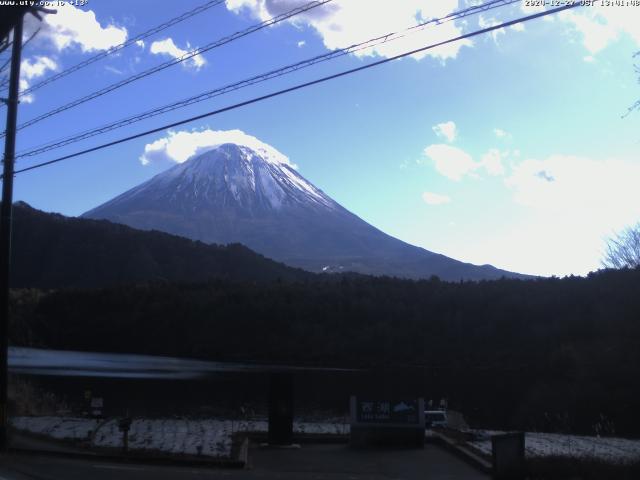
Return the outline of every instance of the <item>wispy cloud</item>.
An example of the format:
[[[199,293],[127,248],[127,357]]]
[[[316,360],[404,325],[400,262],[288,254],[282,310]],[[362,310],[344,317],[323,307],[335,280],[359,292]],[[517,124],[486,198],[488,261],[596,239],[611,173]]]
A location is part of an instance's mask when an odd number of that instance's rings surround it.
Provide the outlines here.
[[[114,74],[119,75],[123,75],[124,73],[123,71],[118,69],[115,67],[108,65],[107,64],[104,68],[108,71]]]

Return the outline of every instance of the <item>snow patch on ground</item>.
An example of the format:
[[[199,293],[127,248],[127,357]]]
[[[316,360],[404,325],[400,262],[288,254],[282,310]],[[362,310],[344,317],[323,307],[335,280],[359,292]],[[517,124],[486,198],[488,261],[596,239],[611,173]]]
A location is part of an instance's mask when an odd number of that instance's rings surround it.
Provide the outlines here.
[[[267,433],[268,425],[267,419],[243,420],[205,419],[134,419],[129,430],[129,449],[133,451],[193,455],[200,455],[219,458],[230,458],[232,452],[233,434],[241,432]],[[10,420],[14,428],[26,432],[45,436],[58,440],[69,440],[80,441],[88,447],[109,448],[122,448],[123,434],[119,429],[117,419],[101,421],[84,418],[62,417],[15,417]],[[349,434],[349,425],[339,418],[324,422],[294,422],[295,433],[320,434]]]
[[[231,458],[233,437],[237,433],[266,433],[269,425],[265,417],[251,419],[234,420],[224,419],[182,419],[178,418],[162,419],[133,419],[129,434],[129,448],[133,451],[205,456],[219,458]],[[525,433],[525,451],[528,458],[556,456],[580,459],[595,459],[617,464],[626,464],[640,461],[640,440],[605,437],[593,437],[547,433]],[[123,436],[118,427],[118,419],[97,420],[86,418],[55,416],[34,417],[12,417],[11,423],[15,429],[57,440],[67,440],[80,442],[90,448],[121,448]],[[346,417],[320,418],[301,418],[294,422],[294,432],[300,434],[335,435],[349,435],[350,428]],[[491,435],[504,432],[484,430],[471,430],[473,438],[468,444],[486,455],[491,456]]]
[[[137,419],[132,422],[129,433],[129,449],[140,451],[154,451],[175,454],[200,455],[215,457],[230,457],[232,445],[233,422],[222,420],[155,419]],[[96,432],[91,445],[97,447],[118,448],[122,446],[123,433],[119,430],[117,420],[111,420],[101,425]]]
[[[616,464],[627,464],[640,461],[640,440],[636,440],[608,437],[596,437],[547,433],[525,433],[525,455],[530,458],[555,456],[580,459],[594,459]],[[488,431],[476,431],[472,432],[477,439],[467,442],[472,446],[486,455],[491,455],[491,435],[504,432]]]
[[[36,434],[50,437],[54,439],[75,440],[87,439],[94,430],[98,424],[97,420],[92,419],[48,416],[42,417],[15,417],[10,420],[14,428]]]

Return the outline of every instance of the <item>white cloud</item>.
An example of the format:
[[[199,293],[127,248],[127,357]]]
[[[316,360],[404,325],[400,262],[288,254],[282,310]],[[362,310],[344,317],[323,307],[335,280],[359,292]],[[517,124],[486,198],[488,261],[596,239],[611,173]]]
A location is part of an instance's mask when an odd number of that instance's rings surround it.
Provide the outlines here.
[[[583,57],[583,61],[588,62],[586,63],[591,63],[595,62],[595,57],[588,55]]]
[[[597,160],[581,157],[561,155],[553,155],[544,160],[527,159],[515,166],[511,176],[506,180],[506,184],[513,189],[516,201],[524,205],[556,211],[561,210],[574,212],[582,211],[587,218],[600,215],[607,218],[606,222],[613,228],[618,228],[640,218],[640,192],[637,188],[637,182],[640,177],[640,164],[613,159]]]
[[[512,271],[542,275],[582,275],[599,268],[606,240],[612,233],[640,221],[640,192],[636,186],[640,175],[640,162],[636,159],[598,159],[564,155],[552,155],[542,160],[527,159],[512,166],[512,172],[503,180],[516,204],[516,219],[498,230],[486,230],[475,242],[462,242],[454,251],[440,250],[462,260],[480,264],[489,263]],[[513,151],[509,157],[516,158]]]
[[[298,26],[309,26],[317,31],[328,49],[342,48],[389,33],[402,31],[426,19],[442,17],[458,9],[458,0],[440,0],[436,2],[427,2],[423,0],[406,0],[391,2],[387,0],[334,0],[333,2],[292,18],[290,22]],[[395,41],[381,44],[371,49],[365,49],[354,54],[358,56],[370,56],[374,55],[389,57],[405,51],[409,51],[450,38],[459,36],[462,32],[456,23],[452,21],[420,29]],[[306,0],[227,0],[226,5],[229,10],[239,13],[246,9],[254,16],[264,21],[272,17],[307,3]],[[413,55],[416,60],[429,56],[443,61],[450,58],[455,58],[462,47],[472,45],[471,40],[463,40]]]
[[[145,44],[144,40],[138,40],[135,42],[138,47],[139,45],[139,47],[144,49],[145,48]]]
[[[150,52],[154,54],[165,54],[177,59],[183,58],[184,56],[189,54],[193,50],[184,50],[180,48],[174,43],[173,39],[169,37],[163,40],[153,42],[150,47]],[[205,65],[206,61],[201,55],[196,55],[182,62],[185,67],[190,67],[198,70]],[[191,47],[187,42],[187,48]]]
[[[58,64],[51,58],[44,56],[34,56],[36,57],[26,59],[21,62],[20,73],[20,80],[19,87],[21,92],[29,88],[30,82],[32,80],[42,76],[48,71],[54,71],[58,69]],[[32,94],[28,94],[21,97],[21,101],[28,104],[33,102],[35,99]]]
[[[628,36],[636,45],[640,47],[640,9],[608,6],[598,3],[588,8],[566,11],[559,14],[559,18],[580,34],[584,46],[592,56],[598,53],[623,36]]]
[[[561,16],[563,20],[569,23],[581,34],[584,46],[591,54],[595,54],[601,51],[618,38],[619,32],[618,28],[608,22],[604,15],[582,13],[578,14],[570,11]]]
[[[451,198],[447,196],[431,192],[424,192],[422,195],[423,200],[430,205],[439,205],[449,203],[451,202]]]
[[[573,156],[553,155],[544,160],[528,159],[517,165],[512,174],[505,182],[513,190],[515,200],[519,203],[552,214],[564,214],[602,235],[636,222],[640,219],[640,192],[637,188],[637,182],[640,177],[640,163],[613,159],[599,160]]]
[[[515,270],[541,274],[584,274],[598,267],[606,238],[614,231],[635,223],[640,219],[640,192],[637,188],[637,181],[640,176],[640,162],[615,159],[600,160],[566,155],[553,155],[543,160],[528,159],[517,164],[505,182],[512,191],[516,202],[528,209],[530,216],[525,223],[513,225],[512,231],[490,242],[495,251],[491,256],[502,259],[502,265]],[[536,255],[522,255],[523,249]]]
[[[300,48],[304,47],[306,44],[307,43],[303,40],[297,42],[297,46]]]
[[[35,98],[33,94],[27,94],[20,97],[20,101],[25,104],[30,104],[34,102]],[[19,82],[19,90],[22,91],[26,90],[29,87],[29,83],[23,78],[21,78]]]
[[[451,143],[456,139],[457,135],[457,129],[455,123],[452,121],[448,121],[443,123],[438,124],[433,127],[432,128],[436,135],[443,138],[446,138],[447,141]]]
[[[51,58],[44,56],[37,56],[32,59],[26,59],[21,62],[20,70],[21,74],[27,81],[44,75],[48,70],[54,71],[58,69],[57,63]]]
[[[194,156],[226,143],[232,143],[248,147],[260,153],[266,158],[278,163],[282,163],[297,168],[286,156],[273,147],[238,129],[225,131],[206,129],[194,131],[168,131],[167,136],[145,145],[144,152],[139,158],[142,164],[146,165],[152,162],[166,160],[178,163],[182,163]]]
[[[475,162],[471,156],[461,149],[445,144],[434,144],[424,148],[424,154],[433,161],[436,169],[439,173],[453,180],[458,181],[478,168],[479,164]]]
[[[508,136],[509,135],[505,130],[498,128],[494,128],[493,131],[494,135],[498,138],[504,138]]]
[[[509,152],[503,152],[496,148],[492,148],[482,155],[480,161],[474,161],[472,156],[460,148],[445,144],[432,144],[424,149],[424,155],[432,161],[436,170],[445,177],[457,181],[468,175],[473,175],[477,170],[484,169],[489,175],[494,176],[504,175],[505,171],[503,160],[508,157]]]
[[[507,155],[507,154],[498,150],[499,149],[492,148],[482,156],[481,161],[482,166],[485,168],[488,174],[494,176],[503,175],[505,171],[503,166],[502,161]]]
[[[634,42],[636,46],[640,46],[640,28],[637,27],[640,25],[640,10],[637,6],[634,8],[608,8],[601,5],[595,10],[597,14],[605,18],[608,25],[617,30],[622,34],[629,36]]]
[[[544,17],[545,20],[553,21],[556,17],[571,29],[580,35],[583,45],[591,55],[597,54],[609,45],[624,36],[628,37],[634,42],[636,46],[640,47],[640,9],[628,7],[609,5],[602,2],[594,2],[594,4],[584,8],[578,8],[564,11],[558,14]],[[526,2],[522,2],[522,9],[526,14],[536,13],[546,9],[542,7],[526,6]],[[588,56],[584,61],[590,61]]]
[[[50,39],[58,51],[78,45],[84,53],[109,49],[125,41],[128,34],[126,28],[109,24],[104,27],[97,21],[95,13],[91,10],[83,10],[65,2],[56,5],[57,13],[44,16],[42,35]]]

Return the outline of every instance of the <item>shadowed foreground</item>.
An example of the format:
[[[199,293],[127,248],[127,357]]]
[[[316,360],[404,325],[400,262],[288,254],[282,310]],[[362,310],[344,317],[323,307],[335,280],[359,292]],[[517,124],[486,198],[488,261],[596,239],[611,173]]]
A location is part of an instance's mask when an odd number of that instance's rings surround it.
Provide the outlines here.
[[[487,479],[487,475],[480,473],[451,454],[434,445],[428,445],[422,450],[352,450],[344,445],[305,445],[300,449],[265,449],[255,446],[251,450],[249,456],[250,468],[245,470],[229,470],[186,467],[103,462],[97,459],[75,459],[17,454],[5,456],[0,463],[0,476],[8,480],[30,480],[36,478],[40,480],[84,480],[88,478],[99,480],[116,478],[124,480],[133,479],[170,479],[227,478],[240,480],[259,479],[318,479],[352,480],[365,479],[377,480],[396,479],[464,480]]]

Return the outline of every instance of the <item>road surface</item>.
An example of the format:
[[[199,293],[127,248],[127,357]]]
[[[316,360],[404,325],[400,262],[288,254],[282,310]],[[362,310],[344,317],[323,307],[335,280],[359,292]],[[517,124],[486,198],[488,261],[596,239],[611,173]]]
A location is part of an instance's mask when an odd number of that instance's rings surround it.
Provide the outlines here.
[[[423,450],[353,450],[344,445],[304,445],[299,449],[272,449],[253,447],[250,451],[250,467],[244,470],[154,465],[101,461],[97,458],[82,459],[40,455],[12,454],[0,457],[0,480],[162,480],[228,479],[233,480],[295,480],[425,480],[488,480],[489,476],[478,471],[440,447],[428,444]]]

